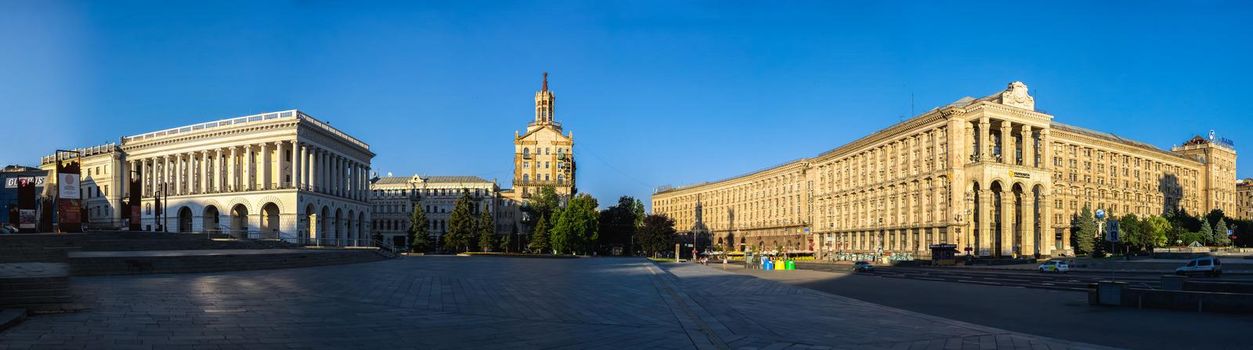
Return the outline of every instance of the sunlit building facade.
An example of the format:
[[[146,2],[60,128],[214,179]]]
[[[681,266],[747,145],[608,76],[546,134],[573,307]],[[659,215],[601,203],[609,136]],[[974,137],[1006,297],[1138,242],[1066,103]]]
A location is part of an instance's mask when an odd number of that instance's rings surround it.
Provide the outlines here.
[[[1025,84],[1014,81],[1002,92],[978,99],[968,97],[934,109],[827,152],[746,175],[698,185],[661,189],[652,196],[653,211],[674,218],[678,228],[692,227],[698,202],[714,242],[735,249],[812,251],[820,255],[842,252],[929,255],[929,244],[954,243],[963,254],[999,257],[1074,254],[1070,244],[1071,218],[1085,207],[1104,210],[1112,216],[1127,214],[1156,215],[1179,208],[1197,214],[1216,208],[1230,211],[1235,209],[1235,148],[1214,138],[1195,137],[1169,151],[1113,135],[1054,122],[1053,116],[1037,110]]]
[[[123,214],[132,179],[140,179],[140,225],[143,230],[175,232],[216,232],[242,236],[271,238],[325,245],[369,245],[370,236],[368,194],[370,161],[374,155],[367,144],[298,110],[288,110],[220,120],[124,137],[117,143],[81,149],[83,193],[87,227],[124,228]],[[40,168],[55,171],[55,156],[43,157]]]

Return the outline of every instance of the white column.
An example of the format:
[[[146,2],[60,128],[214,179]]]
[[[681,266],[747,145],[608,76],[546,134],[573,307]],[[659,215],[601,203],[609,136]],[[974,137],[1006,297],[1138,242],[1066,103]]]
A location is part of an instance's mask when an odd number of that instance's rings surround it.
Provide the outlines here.
[[[313,191],[318,191],[318,181],[320,181],[322,177],[318,173],[318,169],[321,164],[320,160],[318,158],[318,148],[310,146],[309,155],[309,169],[308,173],[309,179],[309,185]]]
[[[252,190],[255,186],[256,180],[254,176],[255,172],[253,166],[253,145],[249,144],[244,146],[244,160],[243,173],[244,175],[242,181],[244,190]]]
[[[302,188],[303,183],[303,179],[302,177],[304,173],[303,168],[304,146],[297,141],[293,140],[292,143],[292,156],[291,175],[293,187],[298,190]]]
[[[221,192],[224,181],[224,166],[225,162],[222,158],[222,151],[220,148],[214,150],[213,179],[213,190],[216,192]]]
[[[172,194],[177,195],[181,195],[183,191],[182,181],[184,176],[183,158],[183,154],[175,154],[173,157],[173,190]]]
[[[338,196],[342,196],[342,178],[343,174],[342,165],[342,158],[337,155],[333,155],[333,164],[332,168],[333,174],[331,178],[333,180],[332,187],[332,195]],[[337,221],[337,225],[339,224]]]
[[[208,151],[200,151],[198,163],[199,167],[199,179],[198,192],[203,193],[208,192],[208,173],[209,169],[208,165],[209,155]]]
[[[227,182],[227,191],[239,191],[239,186],[238,177],[240,173],[240,170],[237,166],[237,155],[238,157],[237,147],[232,146],[229,150],[229,158],[226,167],[228,173]],[[223,208],[229,212],[230,208]]]

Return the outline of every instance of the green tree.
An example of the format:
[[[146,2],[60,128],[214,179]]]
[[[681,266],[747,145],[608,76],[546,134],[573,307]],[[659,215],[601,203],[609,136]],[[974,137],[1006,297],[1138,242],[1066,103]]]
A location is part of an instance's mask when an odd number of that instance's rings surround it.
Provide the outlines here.
[[[1226,222],[1223,218],[1219,218],[1218,222],[1215,229],[1213,233],[1214,237],[1214,241],[1216,245],[1223,246],[1227,246],[1231,243],[1227,234],[1228,228]]]
[[[1126,214],[1119,221],[1119,236],[1118,238],[1127,250],[1132,251],[1138,251],[1146,245],[1147,239],[1145,236],[1141,221],[1135,214]]]
[[[531,236],[529,247],[533,252],[543,254],[549,251],[551,247],[549,233],[547,227],[547,219],[544,217],[539,217]]]
[[[1094,239],[1097,233],[1096,223],[1091,210],[1085,205],[1080,214],[1072,218],[1072,235],[1071,233],[1072,246],[1076,251],[1076,255],[1087,254],[1091,253],[1096,245]]]
[[[608,253],[615,247],[621,247],[626,254],[632,254],[634,250],[632,246],[632,238],[638,227],[636,222],[642,222],[642,217],[637,217],[635,204],[641,204],[639,201],[629,196],[621,196],[617,204],[601,211],[598,221],[600,226],[598,230],[600,237],[599,242],[601,253]]]
[[[656,214],[651,214],[644,218],[642,227],[637,232],[635,240],[646,255],[657,257],[660,252],[667,251],[673,246],[675,238],[676,231],[674,227],[674,221],[664,215]]]
[[[1199,242],[1206,245],[1214,244],[1214,233],[1208,221],[1202,220],[1201,226],[1199,231],[1197,232],[1200,239]]]
[[[471,246],[477,227],[475,218],[472,212],[472,208],[473,204],[467,194],[463,194],[454,204],[454,208],[450,214],[447,233],[444,236],[444,242],[446,247],[458,252],[464,252],[473,250]]]
[[[503,251],[507,253],[511,252],[514,239],[514,237],[517,233],[511,232],[503,235],[499,241],[499,248]]]
[[[495,225],[491,213],[487,210],[482,210],[479,220],[477,221],[478,231],[478,244],[481,250],[485,252],[491,251],[495,245]]]
[[[1146,243],[1149,245],[1150,249],[1154,247],[1165,247],[1169,244],[1168,233],[1174,229],[1171,224],[1166,218],[1159,216],[1149,216],[1143,223],[1145,234],[1147,239]]]
[[[579,194],[569,200],[565,208],[559,210],[552,231],[551,243],[554,251],[558,254],[571,253],[585,253],[593,249],[598,238],[598,225],[599,214],[596,210],[598,204],[594,197],[586,194]]]
[[[430,244],[429,231],[429,223],[422,208],[418,205],[414,205],[410,220],[410,226],[408,231],[409,245],[410,251],[415,252],[424,252],[428,249]]]

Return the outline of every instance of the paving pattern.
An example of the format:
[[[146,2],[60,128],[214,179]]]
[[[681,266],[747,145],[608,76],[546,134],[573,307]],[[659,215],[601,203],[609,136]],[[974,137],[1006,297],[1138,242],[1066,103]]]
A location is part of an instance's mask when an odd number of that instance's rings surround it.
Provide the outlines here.
[[[573,259],[529,259],[482,257],[413,257],[368,263],[308,268],[217,273],[74,278],[73,285],[78,302],[90,309],[81,312],[34,317],[0,334],[0,349],[54,348],[95,349],[355,348],[372,349],[419,348],[585,349],[590,348],[691,349],[763,348],[1036,349],[1089,348],[1093,346],[1031,336],[899,310],[698,265],[655,265],[643,259],[609,258]]]

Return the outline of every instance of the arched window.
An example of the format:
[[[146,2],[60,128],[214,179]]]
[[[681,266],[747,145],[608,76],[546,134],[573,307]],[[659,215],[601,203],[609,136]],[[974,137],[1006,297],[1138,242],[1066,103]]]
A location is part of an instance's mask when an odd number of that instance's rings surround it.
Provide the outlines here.
[[[557,183],[560,184],[564,184],[564,175],[562,174],[558,174],[557,179]]]
[[[522,154],[523,152],[523,158],[530,158],[530,155],[529,148],[524,148]]]

